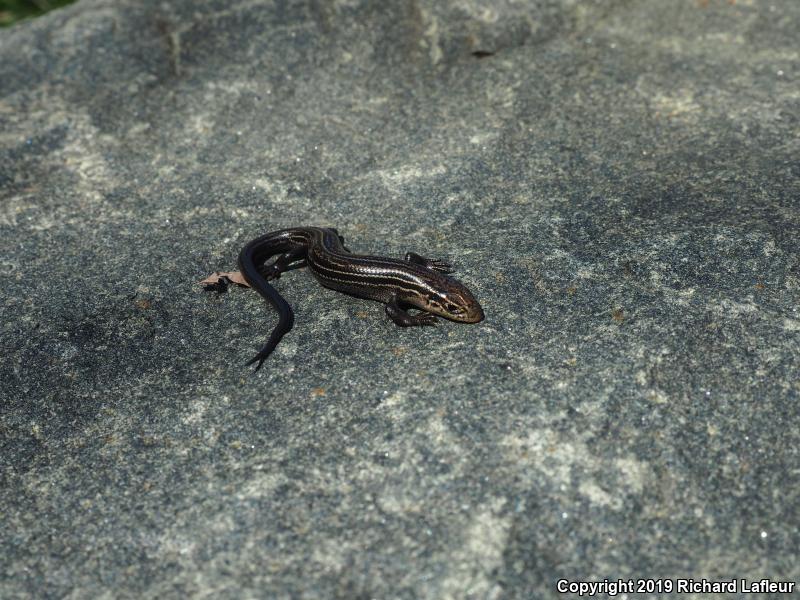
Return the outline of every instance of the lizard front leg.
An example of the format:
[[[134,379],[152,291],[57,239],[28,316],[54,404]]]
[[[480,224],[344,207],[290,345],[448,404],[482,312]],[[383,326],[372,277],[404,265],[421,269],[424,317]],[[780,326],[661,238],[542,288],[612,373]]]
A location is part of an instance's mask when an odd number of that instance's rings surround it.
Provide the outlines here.
[[[409,314],[405,309],[401,307],[400,301],[397,294],[393,294],[390,299],[385,305],[385,312],[393,322],[399,326],[406,327],[416,326],[435,325],[437,320],[435,315],[428,313],[423,313],[416,315]]]
[[[437,259],[430,259],[413,252],[409,252],[405,254],[404,261],[420,265],[425,267],[445,274],[454,272],[454,270],[450,264],[444,261]]]

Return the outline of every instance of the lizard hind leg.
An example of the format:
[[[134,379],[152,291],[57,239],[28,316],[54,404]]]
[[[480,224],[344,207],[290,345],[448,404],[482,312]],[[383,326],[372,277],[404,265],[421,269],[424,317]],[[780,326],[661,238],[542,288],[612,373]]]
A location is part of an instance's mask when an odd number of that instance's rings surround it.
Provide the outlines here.
[[[280,278],[281,274],[286,272],[307,266],[307,262],[305,256],[306,248],[297,248],[279,256],[275,261],[267,265],[262,265],[259,269],[259,273],[268,281]]]

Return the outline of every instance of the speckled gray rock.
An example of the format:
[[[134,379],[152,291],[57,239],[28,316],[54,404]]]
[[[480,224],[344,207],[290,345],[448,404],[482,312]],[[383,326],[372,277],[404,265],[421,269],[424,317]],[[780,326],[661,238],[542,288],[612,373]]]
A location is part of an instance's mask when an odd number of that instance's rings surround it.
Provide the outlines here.
[[[800,579],[800,314],[799,5],[795,0],[615,1],[360,1],[86,0],[0,33],[0,263],[3,275],[0,381],[0,598],[557,598],[556,581],[613,578]],[[213,270],[234,268],[239,247],[264,231],[299,224],[335,225],[355,251],[400,255],[408,250],[452,260],[486,309],[481,325],[400,330],[385,318],[381,306],[324,290],[304,271],[287,274],[277,285],[296,309],[296,327],[257,375],[243,367],[275,322],[275,316],[252,291],[204,294],[195,283]]]

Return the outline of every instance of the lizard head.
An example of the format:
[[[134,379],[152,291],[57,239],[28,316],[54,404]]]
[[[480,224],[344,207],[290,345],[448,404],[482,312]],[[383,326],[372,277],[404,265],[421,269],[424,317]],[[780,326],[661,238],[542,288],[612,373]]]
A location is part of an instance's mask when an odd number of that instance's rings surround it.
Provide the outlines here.
[[[453,321],[465,323],[477,323],[483,320],[485,316],[481,306],[468,289],[462,283],[447,277],[445,286],[440,282],[435,286],[433,291],[422,297],[420,302],[413,302],[416,306],[426,311]]]

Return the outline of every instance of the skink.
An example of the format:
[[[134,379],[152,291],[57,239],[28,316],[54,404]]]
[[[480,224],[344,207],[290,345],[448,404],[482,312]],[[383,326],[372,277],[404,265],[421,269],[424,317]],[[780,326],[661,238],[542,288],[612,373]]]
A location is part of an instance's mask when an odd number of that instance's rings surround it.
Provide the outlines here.
[[[453,272],[450,265],[439,260],[425,258],[412,252],[407,253],[404,260],[372,256],[353,254],[344,245],[344,240],[334,228],[298,227],[271,232],[252,241],[241,250],[238,260],[240,271],[245,280],[267,300],[279,313],[279,321],[265,345],[247,364],[257,363],[257,371],[286,333],[292,329],[294,322],[292,308],[267,281],[279,278],[283,272],[307,266],[323,286],[352,295],[385,303],[385,313],[399,326],[435,325],[437,316],[464,323],[477,323],[485,318],[480,305],[465,286],[446,274]],[[405,310],[410,307],[420,309],[422,313],[412,315]],[[265,264],[271,257],[278,257],[269,264]]]

